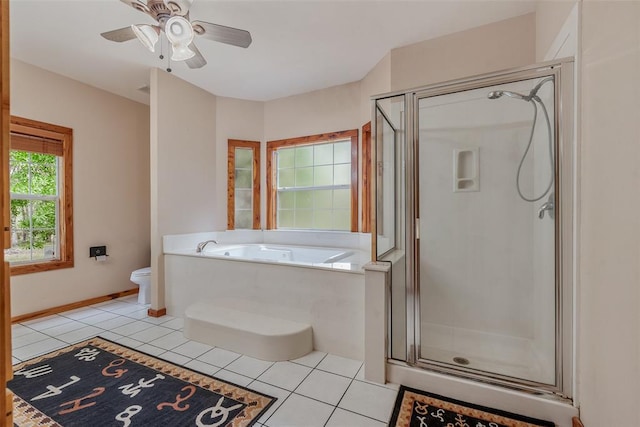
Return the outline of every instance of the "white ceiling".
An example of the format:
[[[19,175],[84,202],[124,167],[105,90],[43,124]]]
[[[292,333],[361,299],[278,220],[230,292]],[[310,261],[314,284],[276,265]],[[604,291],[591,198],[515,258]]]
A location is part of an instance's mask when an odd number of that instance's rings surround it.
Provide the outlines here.
[[[360,80],[390,49],[535,11],[535,2],[527,0],[459,1],[344,0],[340,1],[318,0],[245,0],[226,1],[195,0],[190,10],[190,18],[248,30],[252,34],[253,42],[249,48],[243,49],[196,37],[196,44],[209,63],[202,69],[191,70],[182,63],[172,63],[173,74],[215,95],[255,100],[268,100]],[[167,59],[161,60],[135,40],[122,43],[110,42],[101,37],[99,33],[138,23],[153,23],[152,18],[117,0],[11,0],[11,53],[12,57],[137,101],[148,103],[149,96],[136,89],[149,84],[149,67],[167,68]]]

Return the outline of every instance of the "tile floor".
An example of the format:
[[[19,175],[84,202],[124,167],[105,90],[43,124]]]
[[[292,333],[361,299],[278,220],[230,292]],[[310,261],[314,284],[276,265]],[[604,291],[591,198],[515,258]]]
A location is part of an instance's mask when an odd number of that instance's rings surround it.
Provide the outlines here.
[[[277,427],[329,426],[334,427],[385,426],[389,421],[399,386],[393,384],[379,385],[364,381],[362,362],[316,351],[296,360],[271,363],[189,340],[182,335],[183,319],[169,316],[151,318],[147,316],[147,306],[138,305],[136,295],[13,325],[13,364],[98,335],[105,338],[207,374],[212,375],[278,398],[276,402],[258,421],[258,426]]]

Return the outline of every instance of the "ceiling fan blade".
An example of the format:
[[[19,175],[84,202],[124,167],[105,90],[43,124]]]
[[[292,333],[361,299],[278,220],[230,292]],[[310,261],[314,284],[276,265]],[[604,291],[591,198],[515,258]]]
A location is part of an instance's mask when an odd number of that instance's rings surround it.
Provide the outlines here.
[[[120,1],[132,7],[137,10],[147,14],[150,14],[150,10],[146,3],[144,3],[138,0],[122,0]]]
[[[188,48],[195,52],[195,56],[185,61],[188,67],[194,69],[200,68],[207,64],[207,62],[198,49],[194,43],[191,43]]]
[[[209,39],[219,42],[236,46],[246,48],[251,44],[252,40],[251,35],[248,31],[239,29],[201,21],[193,21],[192,24],[194,30],[197,34]]]
[[[164,0],[165,4],[170,11],[175,15],[184,16],[188,14],[190,7],[194,0]],[[126,0],[121,0],[124,1]]]
[[[137,38],[131,27],[131,26],[102,33],[101,32],[101,36],[108,40],[116,42],[123,42]]]

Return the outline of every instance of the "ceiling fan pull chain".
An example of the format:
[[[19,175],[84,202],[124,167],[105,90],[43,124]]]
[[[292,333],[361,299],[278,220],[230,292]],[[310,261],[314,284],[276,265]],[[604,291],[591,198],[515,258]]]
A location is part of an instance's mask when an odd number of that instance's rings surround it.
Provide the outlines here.
[[[171,57],[169,56],[166,58],[168,59],[168,63],[167,72],[170,73],[172,72],[171,67]]]
[[[159,57],[161,60],[164,59],[163,51],[163,47],[164,43],[163,44],[163,39],[164,38],[160,37],[160,55]]]

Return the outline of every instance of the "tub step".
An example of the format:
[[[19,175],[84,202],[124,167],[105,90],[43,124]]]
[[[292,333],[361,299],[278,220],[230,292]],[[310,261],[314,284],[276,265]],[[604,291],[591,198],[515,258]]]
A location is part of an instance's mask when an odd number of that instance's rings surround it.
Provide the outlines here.
[[[218,306],[211,303],[199,302],[187,307],[185,314],[184,335],[189,339],[226,349],[256,358],[269,361],[281,361],[294,359],[304,356],[313,350],[311,325]]]

